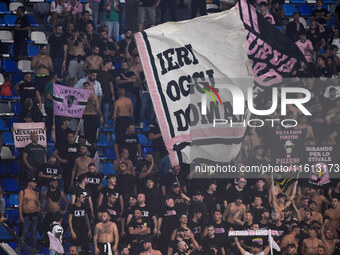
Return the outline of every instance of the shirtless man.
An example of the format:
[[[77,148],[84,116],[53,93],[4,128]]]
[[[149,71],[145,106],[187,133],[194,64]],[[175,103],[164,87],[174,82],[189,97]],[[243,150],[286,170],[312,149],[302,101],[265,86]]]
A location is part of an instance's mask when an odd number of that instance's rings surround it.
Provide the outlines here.
[[[283,255],[287,254],[287,246],[292,243],[295,244],[296,249],[298,249],[297,237],[300,233],[300,227],[297,225],[293,225],[291,228],[291,233],[284,236],[282,239],[280,243],[280,247]]]
[[[90,70],[100,70],[101,66],[102,66],[103,60],[101,56],[99,56],[99,47],[95,45],[93,46],[92,47],[92,55],[91,55],[87,57],[86,58],[84,65],[84,69],[85,73]]]
[[[85,136],[87,140],[91,145],[92,147],[96,148],[97,140],[97,131],[99,127],[99,120],[102,124],[104,122],[102,113],[101,111],[99,102],[97,97],[92,91],[87,102],[83,117],[84,121],[84,128]],[[91,90],[90,83],[88,82],[84,82],[83,87],[84,89]]]
[[[285,194],[281,193],[279,193],[276,195],[275,189],[272,189],[273,195],[272,193],[272,197],[273,207],[276,212],[281,213],[286,208],[290,206],[295,197],[296,192],[297,182],[296,182],[292,184],[293,186],[293,190],[291,196],[287,199]]]
[[[119,157],[115,160],[113,164],[114,164],[114,169],[116,169],[117,176],[118,175],[120,174],[120,170],[119,167],[121,163],[126,163],[128,167],[128,173],[134,176],[135,176],[135,172],[133,168],[133,164],[131,160],[129,158],[129,153],[128,149],[124,148],[120,148],[120,152]]]
[[[235,224],[236,222],[234,218],[236,214],[240,211],[241,211],[238,218],[236,219],[240,220],[244,220],[245,218],[246,211],[246,207],[242,202],[242,198],[240,197],[235,199],[237,200],[236,201],[229,204],[223,216],[225,219],[225,217],[227,218],[227,222],[231,224]]]
[[[130,71],[136,74],[136,80],[134,84],[134,87],[140,88],[142,85],[141,75],[140,75],[143,70],[143,68],[141,64],[139,55],[135,55],[137,56],[134,56],[134,62],[131,66]]]
[[[325,225],[324,223],[321,229],[321,239],[325,247],[326,255],[330,255],[333,254],[336,244],[340,243],[340,239],[335,239],[334,234],[334,230],[330,229],[325,230]]]
[[[43,194],[42,195],[40,199],[40,203],[43,205],[44,200],[46,199],[46,207],[44,211],[46,214],[44,218],[43,227],[44,225],[45,230],[49,231],[49,227],[53,221],[55,213],[57,212],[63,214],[65,214],[68,208],[68,199],[63,191],[59,190],[58,187],[58,180],[56,177],[52,177],[50,181],[50,186],[48,190]],[[61,207],[61,203],[62,199],[65,203],[65,208],[62,212]]]
[[[49,81],[49,73],[54,70],[51,57],[47,55],[48,51],[48,49],[46,45],[42,45],[40,48],[40,54],[37,55],[33,57],[31,64],[31,68],[35,73],[35,86],[36,90],[40,93],[40,95],[42,98],[42,102],[44,102],[43,97],[46,83]]]
[[[89,46],[87,40],[85,36],[80,35],[79,31],[75,30],[72,33],[72,37],[68,38],[68,48],[69,60],[70,60],[68,68],[69,77],[69,81],[68,85],[73,87],[75,78],[79,79],[84,77],[85,75],[83,68],[84,66],[85,54],[85,50],[90,47]]]
[[[123,88],[119,88],[118,90],[118,94],[119,98],[114,102],[113,123],[117,133],[118,134],[124,133],[127,127],[131,124],[132,124],[133,108],[132,100],[127,97],[125,97],[125,89]]]
[[[118,229],[115,223],[110,221],[110,217],[107,211],[103,211],[102,214],[101,219],[102,221],[96,224],[94,232],[94,239],[95,255],[103,255],[110,254],[108,249],[112,249],[112,253],[118,254],[118,246],[119,238]]]
[[[26,239],[26,235],[30,229],[33,248],[36,252],[37,236],[36,234],[37,230],[37,226],[39,215],[39,213],[41,210],[39,199],[39,194],[34,190],[37,186],[37,182],[36,178],[31,178],[28,182],[27,188],[19,192],[19,199],[18,197],[19,205],[19,212],[20,222],[23,223],[23,228],[21,238],[24,243]],[[20,246],[19,249],[20,251]]]
[[[338,198],[334,197],[331,202],[332,208],[329,209],[325,211],[325,215],[329,217],[329,224],[331,228],[335,230],[339,230],[340,228],[340,209],[339,202]]]
[[[318,222],[319,226],[321,227],[323,223],[323,218],[322,214],[316,211],[317,205],[315,201],[313,200],[309,200],[308,205],[310,212],[311,210],[312,215],[311,220],[314,221]]]
[[[317,233],[315,228],[311,227],[308,231],[309,238],[303,240],[301,252],[302,255],[317,255],[318,251],[318,246],[323,244],[321,240],[317,238]]]
[[[142,252],[138,255],[161,255],[161,252],[157,250],[155,250],[152,248],[152,244],[151,240],[147,239],[143,242],[143,246],[144,252]]]
[[[73,186],[75,177],[79,177],[78,176],[87,172],[88,172],[88,165],[95,161],[90,157],[88,155],[88,150],[87,146],[83,145],[84,146],[81,146],[79,150],[80,154],[80,157],[76,158],[74,165],[74,167],[72,171],[71,186]]]

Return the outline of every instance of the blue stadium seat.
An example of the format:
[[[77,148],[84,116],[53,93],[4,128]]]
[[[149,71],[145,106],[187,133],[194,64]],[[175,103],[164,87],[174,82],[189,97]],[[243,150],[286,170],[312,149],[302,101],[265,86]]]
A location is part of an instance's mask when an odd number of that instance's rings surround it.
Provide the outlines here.
[[[7,26],[15,26],[15,22],[17,18],[16,15],[8,15],[4,16],[4,24]]]
[[[113,141],[110,135],[106,134],[102,134],[102,132],[99,136],[98,146],[113,146]]]
[[[28,45],[28,57],[31,58],[32,58],[40,53],[39,48],[37,46],[33,45]]]
[[[9,202],[12,207],[18,207],[18,202],[19,204],[18,200],[18,196],[20,195],[16,194],[11,194],[9,198]]]
[[[144,147],[142,150],[142,155],[144,159],[146,153],[149,152],[151,152],[153,155],[154,152],[152,148],[153,147]]]
[[[325,4],[323,4],[321,8],[323,8],[327,10],[329,10],[328,6]],[[316,4],[313,8],[313,9],[317,9],[317,8]]]
[[[5,240],[12,239],[12,236],[11,235],[6,228],[2,225],[0,225],[0,240]]]
[[[5,121],[2,119],[0,119],[0,131],[5,131],[9,130],[7,126],[6,125]]]
[[[11,206],[8,198],[5,194],[3,197],[5,201],[5,207],[10,207]]]
[[[148,139],[147,139],[145,135],[141,134],[138,134],[140,145],[144,147],[149,145]]]
[[[10,132],[5,132],[3,133],[2,134],[2,141],[4,145],[14,145],[13,134]]]
[[[113,145],[116,141],[116,134],[112,134],[111,136],[113,143]]]
[[[311,6],[306,4],[307,5],[300,5],[297,7],[297,11],[303,16],[310,16],[312,11],[312,10]]]
[[[116,158],[115,151],[114,153],[114,148],[111,146],[107,147],[106,148],[106,155],[107,159],[111,160],[115,160]]]
[[[13,147],[12,154],[14,156],[17,158],[21,157],[20,156],[20,152],[19,148]]]
[[[19,103],[14,103],[12,106],[12,112],[17,115],[20,115],[21,109],[21,104]]]
[[[4,2],[0,2],[0,14],[9,14],[11,13],[8,8],[7,4]]]
[[[8,174],[8,170],[4,163],[0,163],[0,175],[7,175]]]
[[[294,4],[304,4],[305,2],[305,0],[291,0],[291,3]]]
[[[24,77],[23,73],[13,73],[12,76],[12,84],[14,85],[20,82],[20,81],[24,79]]]
[[[15,175],[19,175],[20,173],[20,161],[16,160],[12,161],[14,160],[8,162],[8,172],[13,174]]]
[[[0,17],[0,26],[3,26],[1,27],[5,26],[5,24],[2,17]]]
[[[15,209],[7,209],[9,210],[5,210],[5,214],[9,220],[10,223],[14,224],[18,224],[20,223],[19,210]]]
[[[5,71],[5,72],[12,73],[19,72],[19,71],[16,64],[13,60],[7,59],[3,59],[1,62],[1,69]]]
[[[7,191],[8,192],[18,192],[20,191],[17,180],[15,179],[4,179],[2,183],[2,185],[3,189]]]
[[[48,148],[47,146],[47,151],[49,156],[51,156],[52,155],[54,151],[54,147],[53,146],[49,146]]]
[[[291,4],[284,4],[284,15],[287,16],[292,16],[294,12],[298,11],[297,10],[295,6]]]
[[[111,163],[101,163],[100,166],[100,173],[102,173],[104,175],[113,174],[115,175],[116,173],[113,168],[113,164]]]
[[[13,125],[13,123],[18,123],[19,121],[19,119],[17,118],[10,118],[8,119],[7,120],[7,125],[9,129],[11,129]]]
[[[14,58],[14,53],[13,44],[9,44],[8,47],[8,52],[11,58]]]
[[[107,123],[106,124],[111,127],[109,128],[103,128],[104,131],[109,132],[114,132],[115,131],[113,125],[113,120],[112,119],[108,119]]]
[[[32,27],[36,27],[40,25],[36,23],[34,17],[32,15],[28,15],[27,13],[26,17],[27,16],[30,22],[30,26]]]
[[[338,27],[336,20],[336,19],[337,18],[333,17],[328,21],[327,22],[327,27],[330,29],[333,27],[331,26]]]
[[[332,4],[337,4],[337,1],[325,0],[322,2],[327,5]]]

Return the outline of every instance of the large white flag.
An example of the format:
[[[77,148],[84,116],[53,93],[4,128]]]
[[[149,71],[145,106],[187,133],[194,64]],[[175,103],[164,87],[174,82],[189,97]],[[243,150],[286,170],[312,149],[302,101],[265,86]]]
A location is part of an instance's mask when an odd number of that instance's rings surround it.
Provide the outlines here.
[[[242,96],[247,94],[248,88],[253,88],[252,72],[250,63],[247,56],[246,37],[245,29],[237,10],[234,8],[227,11],[186,21],[166,23],[135,34],[138,48],[149,89],[164,141],[169,154],[172,166],[181,162],[190,163],[197,159],[207,159],[217,162],[229,162],[237,156],[246,127],[241,125],[234,126],[219,124],[214,126],[214,120],[220,119],[224,123],[237,122],[241,123],[249,118],[249,112],[246,108]]]

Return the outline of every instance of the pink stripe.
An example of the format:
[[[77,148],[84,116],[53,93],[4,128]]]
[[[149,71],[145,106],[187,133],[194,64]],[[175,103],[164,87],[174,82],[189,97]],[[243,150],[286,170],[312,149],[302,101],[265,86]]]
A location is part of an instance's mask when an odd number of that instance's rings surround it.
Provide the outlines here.
[[[251,27],[251,25],[248,9],[248,4],[246,0],[242,0],[240,1],[239,2],[239,7],[241,10],[239,11],[242,11],[243,18],[243,22],[247,24],[247,25]]]
[[[138,33],[134,34],[139,51],[140,58],[142,62],[145,75],[148,83],[149,89],[154,105],[155,110],[159,123],[161,129],[164,142],[167,149],[169,153],[170,161],[173,166],[179,164],[178,159],[175,153],[172,149],[173,144],[170,135],[169,126],[168,128],[167,122],[158,91],[156,82],[153,73],[153,69],[152,69],[148,53],[142,34],[140,32]]]
[[[177,136],[171,139],[171,143],[174,144],[185,141],[189,141],[193,139],[204,138],[215,137],[228,138],[232,138],[243,137],[246,127],[243,127],[239,128],[209,128],[199,129],[193,130],[190,134]]]
[[[258,25],[258,21],[256,9],[251,5],[250,4],[252,19],[253,23],[254,27],[253,27],[255,31],[259,33],[260,34],[259,26]]]

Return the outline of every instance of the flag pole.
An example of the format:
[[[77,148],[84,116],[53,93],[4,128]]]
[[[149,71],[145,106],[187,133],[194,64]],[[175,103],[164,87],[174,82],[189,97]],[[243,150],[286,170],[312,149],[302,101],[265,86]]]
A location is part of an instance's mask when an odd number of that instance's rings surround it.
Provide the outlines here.
[[[270,245],[271,255],[273,255],[273,247],[272,242],[271,229],[269,231],[269,241]]]

